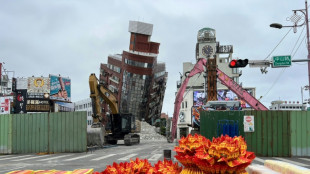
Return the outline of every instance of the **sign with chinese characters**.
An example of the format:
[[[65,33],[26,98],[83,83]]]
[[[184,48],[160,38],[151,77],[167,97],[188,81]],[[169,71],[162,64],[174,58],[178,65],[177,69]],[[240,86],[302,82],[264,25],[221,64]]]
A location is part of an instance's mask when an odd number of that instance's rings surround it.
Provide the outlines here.
[[[12,100],[13,102],[13,96],[8,96],[4,97],[0,97],[0,114],[10,114],[10,105]]]
[[[244,132],[254,132],[254,116],[244,116],[244,123],[243,121],[244,125]]]
[[[28,112],[48,112],[50,111],[50,107],[49,100],[47,99],[28,99],[30,98],[27,99],[26,110]]]
[[[285,55],[287,56],[273,56],[273,64],[272,64],[274,68],[277,67],[286,67],[291,66],[291,56],[289,55]]]
[[[25,89],[21,89],[23,90],[17,90],[16,93],[16,98],[14,108],[14,113],[26,113],[26,109],[27,97],[27,90]]]

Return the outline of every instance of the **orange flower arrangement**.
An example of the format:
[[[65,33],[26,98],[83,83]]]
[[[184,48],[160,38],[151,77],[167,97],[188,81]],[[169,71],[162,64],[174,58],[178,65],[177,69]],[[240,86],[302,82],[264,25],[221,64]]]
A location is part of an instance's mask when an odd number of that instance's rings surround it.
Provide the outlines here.
[[[204,147],[208,148],[211,144],[210,140],[209,140],[204,137],[200,135],[196,134],[193,137],[190,133],[187,137],[182,137],[179,141],[179,146],[175,147],[174,151],[178,152],[177,153],[177,155],[175,157],[181,164],[187,168],[198,168],[193,160],[194,157],[195,159],[196,150],[201,148]]]
[[[179,141],[180,146],[175,148],[177,154],[175,157],[187,168],[198,168],[202,171],[206,173],[245,173],[245,168],[254,160],[255,156],[253,152],[246,152],[247,147],[246,143],[241,136],[232,138],[227,135],[216,138],[213,138],[212,142],[202,138],[198,135],[192,136],[190,135],[188,136],[191,141],[186,141],[186,138]],[[195,140],[191,139],[200,139],[200,141],[206,143],[199,143]]]
[[[154,169],[154,174],[177,174],[181,173],[182,169],[182,166],[178,166],[178,162],[174,163],[170,160],[168,160],[164,159],[163,163],[162,161],[158,161],[157,165],[156,163]]]
[[[102,172],[97,172],[97,174],[133,174],[137,173],[146,174],[152,174],[153,172],[153,168],[147,159],[141,160],[137,158],[136,159],[135,161],[131,160],[130,162],[126,162],[118,164],[114,162],[112,166],[110,165]]]
[[[109,165],[104,171],[100,172],[95,172],[92,174],[179,174],[182,170],[182,166],[178,166],[178,163],[173,163],[172,161],[164,159],[164,161],[158,161],[152,168],[152,166],[147,159],[140,160],[137,157],[135,161],[131,160],[130,162],[126,162],[117,164],[118,163],[113,163],[113,165]]]

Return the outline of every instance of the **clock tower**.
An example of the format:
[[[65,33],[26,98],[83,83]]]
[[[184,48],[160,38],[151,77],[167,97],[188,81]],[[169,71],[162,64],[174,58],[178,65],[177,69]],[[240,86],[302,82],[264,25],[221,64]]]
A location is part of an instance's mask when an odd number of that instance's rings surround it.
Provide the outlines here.
[[[196,60],[198,60],[200,58],[206,58],[204,59],[214,58],[214,56],[216,52],[216,33],[214,29],[210,28],[203,28],[198,31],[196,49]]]

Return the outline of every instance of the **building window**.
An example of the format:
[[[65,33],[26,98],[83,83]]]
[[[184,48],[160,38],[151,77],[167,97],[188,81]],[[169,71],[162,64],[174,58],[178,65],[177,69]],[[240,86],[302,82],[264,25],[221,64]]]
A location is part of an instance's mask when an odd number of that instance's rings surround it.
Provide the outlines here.
[[[182,108],[184,108],[184,102],[182,102]]]
[[[126,57],[125,59],[125,63],[129,65],[134,66],[145,68],[152,68],[153,66],[153,64],[149,63],[141,62],[127,59]]]
[[[185,108],[187,108],[187,101],[185,101]]]
[[[165,71],[160,72],[156,73],[155,74],[155,78],[159,77],[165,74]]]
[[[108,68],[116,72],[120,73],[121,72],[121,68],[117,66],[110,64],[108,64]]]
[[[233,75],[234,74],[238,74],[238,68],[232,68]]]

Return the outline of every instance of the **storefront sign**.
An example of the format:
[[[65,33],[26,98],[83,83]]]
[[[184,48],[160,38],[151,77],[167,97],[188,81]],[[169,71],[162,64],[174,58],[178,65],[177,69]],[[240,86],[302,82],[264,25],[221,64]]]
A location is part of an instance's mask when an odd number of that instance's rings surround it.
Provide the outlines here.
[[[17,90],[16,93],[16,98],[14,108],[14,113],[26,113],[26,109],[27,97],[27,90],[25,89],[21,90]]]
[[[28,97],[27,101],[26,110],[28,112],[48,112],[50,111],[50,107],[49,100],[45,99],[29,99]]]

